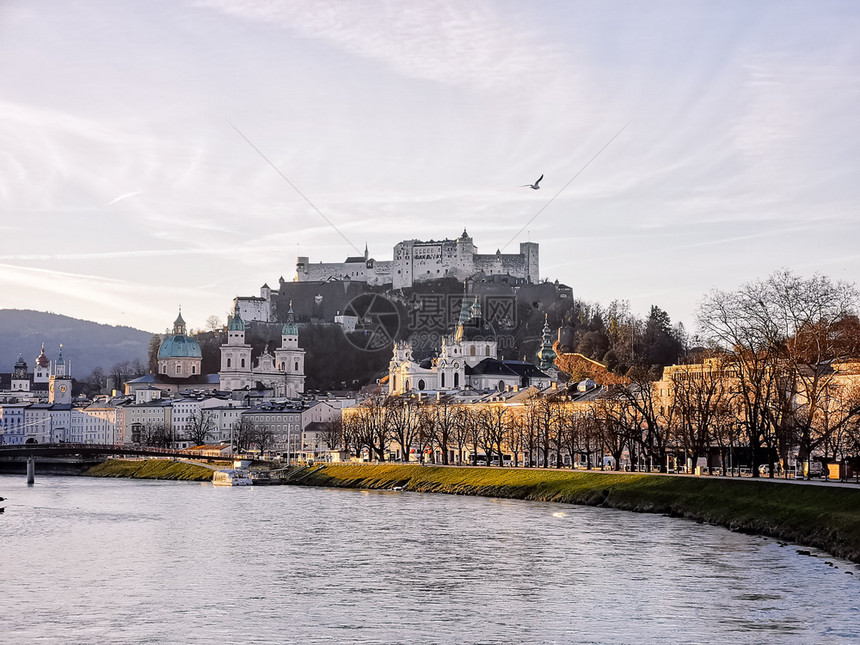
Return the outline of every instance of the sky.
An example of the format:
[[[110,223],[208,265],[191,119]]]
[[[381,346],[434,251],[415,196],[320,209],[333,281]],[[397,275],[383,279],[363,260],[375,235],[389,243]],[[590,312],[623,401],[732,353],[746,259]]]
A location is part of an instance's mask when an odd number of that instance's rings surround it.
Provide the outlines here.
[[[61,1],[3,0],[0,17],[0,308],[34,309],[159,332],[172,324],[179,306],[190,328],[202,328],[211,314],[225,320],[233,298],[294,277],[296,256],[336,263],[368,246],[372,257],[387,261],[399,240],[456,238],[466,227],[481,253],[517,252],[520,241],[540,242],[540,277],[569,284],[578,299],[603,303],[624,299],[641,316],[655,303],[690,328],[698,302],[711,289],[731,290],[785,267],[806,277],[816,273],[851,282],[860,282],[860,2],[732,1],[377,1],[235,0]],[[522,188],[542,174],[541,191]]]

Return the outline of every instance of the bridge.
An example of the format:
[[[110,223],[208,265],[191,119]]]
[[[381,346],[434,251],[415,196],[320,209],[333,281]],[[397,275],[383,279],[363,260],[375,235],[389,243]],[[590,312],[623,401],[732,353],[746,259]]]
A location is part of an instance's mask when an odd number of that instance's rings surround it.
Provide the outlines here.
[[[215,455],[205,451],[182,450],[149,446],[131,446],[108,444],[82,444],[66,443],[48,444],[31,443],[15,445],[0,445],[0,462],[17,462],[26,460],[28,484],[34,481],[36,457],[58,458],[69,457],[87,458],[117,456],[166,458],[202,461],[230,461],[238,459],[246,460],[259,464],[270,464],[269,460],[245,454]]]
[[[205,451],[182,450],[149,446],[132,446],[108,444],[84,444],[64,443],[48,444],[31,443],[14,445],[0,445],[0,459],[25,458],[41,456],[46,457],[57,457],[77,455],[82,457],[103,456],[142,456],[172,458],[179,458],[210,461],[231,461],[235,459],[249,460],[258,463],[271,463],[258,457],[243,454],[225,455],[214,455]]]

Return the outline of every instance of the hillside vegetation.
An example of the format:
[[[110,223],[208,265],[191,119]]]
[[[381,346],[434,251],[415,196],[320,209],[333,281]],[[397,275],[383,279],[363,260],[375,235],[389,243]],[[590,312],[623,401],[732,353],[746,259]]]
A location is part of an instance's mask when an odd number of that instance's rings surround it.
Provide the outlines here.
[[[57,359],[59,346],[63,343],[63,356],[66,362],[71,364],[72,375],[78,379],[86,379],[97,366],[106,372],[113,366],[119,363],[139,361],[145,366],[147,359],[147,350],[152,337],[152,333],[128,327],[106,325],[57,314],[27,310],[0,309],[0,372],[11,372],[20,352],[32,373],[35,359],[44,341],[47,356],[52,361]]]

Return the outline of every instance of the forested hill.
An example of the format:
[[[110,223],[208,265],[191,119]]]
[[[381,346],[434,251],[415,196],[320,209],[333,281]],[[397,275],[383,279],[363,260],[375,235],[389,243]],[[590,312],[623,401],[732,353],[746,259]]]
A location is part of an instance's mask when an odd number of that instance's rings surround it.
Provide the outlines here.
[[[72,375],[77,379],[85,379],[98,366],[106,372],[119,363],[139,361],[145,366],[147,362],[147,353],[152,333],[128,327],[105,325],[61,315],[30,310],[2,309],[0,313],[0,372],[11,372],[20,352],[24,358],[31,374],[43,341],[47,357],[52,361],[57,359],[60,342],[63,346],[63,357],[67,363],[71,362]]]

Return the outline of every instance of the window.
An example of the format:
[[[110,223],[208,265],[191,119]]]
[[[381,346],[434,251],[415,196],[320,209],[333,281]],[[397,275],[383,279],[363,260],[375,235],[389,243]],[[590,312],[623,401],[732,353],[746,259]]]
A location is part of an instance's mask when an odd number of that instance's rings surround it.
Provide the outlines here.
[[[177,364],[175,368],[175,372],[178,376],[179,375],[182,373],[182,368],[181,364]]]
[[[241,360],[241,368],[244,368],[245,366],[245,360],[243,357]]]
[[[418,389],[420,390],[424,390],[425,388],[425,381],[422,379],[420,379],[418,383]]]
[[[504,381],[500,380],[498,383],[498,389],[501,393],[502,392],[505,390],[505,385]]]
[[[476,355],[476,351],[475,346],[471,346],[470,349],[470,356],[474,356]]]
[[[455,373],[454,376],[454,382],[453,384],[454,388],[460,387],[459,386],[459,373]]]
[[[231,358],[228,357],[226,360],[226,367],[230,368],[231,366]]]
[[[298,372],[299,370],[299,364],[297,360],[295,363],[295,371]]]
[[[485,349],[485,356],[489,356],[490,354],[490,347],[488,344]]]
[[[445,386],[445,374],[443,371],[441,374],[441,387],[444,388]]]

